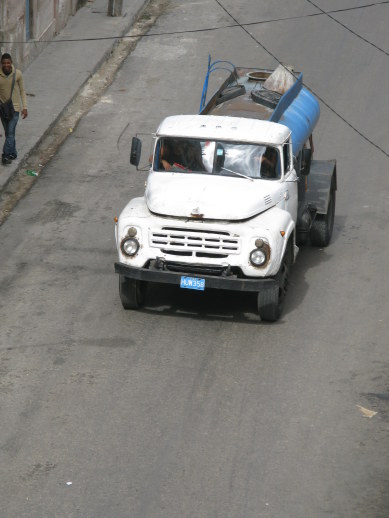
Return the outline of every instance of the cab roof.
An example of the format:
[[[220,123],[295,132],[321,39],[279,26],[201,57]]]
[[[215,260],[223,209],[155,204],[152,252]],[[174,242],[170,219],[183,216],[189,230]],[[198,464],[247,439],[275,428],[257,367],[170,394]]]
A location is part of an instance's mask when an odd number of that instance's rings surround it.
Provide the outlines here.
[[[238,142],[262,143],[272,145],[278,145],[283,143],[289,138],[291,131],[286,126],[272,122],[247,118],[223,116],[203,115],[179,115],[175,116],[170,116],[164,119],[157,130],[157,136],[182,137],[187,138],[210,139]]]

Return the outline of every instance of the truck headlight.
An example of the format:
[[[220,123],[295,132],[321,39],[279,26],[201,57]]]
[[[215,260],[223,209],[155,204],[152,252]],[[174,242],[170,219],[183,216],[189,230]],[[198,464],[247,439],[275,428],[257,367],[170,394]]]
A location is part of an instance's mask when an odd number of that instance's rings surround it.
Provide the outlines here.
[[[138,251],[139,249],[139,241],[135,238],[131,237],[127,237],[122,240],[121,245],[121,249],[123,253],[124,254],[130,257],[134,256]]]
[[[258,267],[262,267],[266,265],[270,259],[270,247],[267,241],[258,237],[255,241],[255,247],[251,252],[249,256],[250,261],[253,266]]]
[[[264,249],[254,249],[250,254],[250,262],[251,262],[253,266],[261,266],[266,262],[267,258],[267,257],[266,253]]]

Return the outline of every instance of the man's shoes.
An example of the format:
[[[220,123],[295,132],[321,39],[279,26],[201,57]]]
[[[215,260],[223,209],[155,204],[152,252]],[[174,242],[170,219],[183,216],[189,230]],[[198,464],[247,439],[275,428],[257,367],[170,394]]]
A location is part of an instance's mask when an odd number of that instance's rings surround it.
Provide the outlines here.
[[[17,157],[17,155],[11,154],[6,157],[12,160],[15,160]]]
[[[8,165],[12,163],[12,160],[11,159],[6,157],[2,157],[2,164],[4,165]]]

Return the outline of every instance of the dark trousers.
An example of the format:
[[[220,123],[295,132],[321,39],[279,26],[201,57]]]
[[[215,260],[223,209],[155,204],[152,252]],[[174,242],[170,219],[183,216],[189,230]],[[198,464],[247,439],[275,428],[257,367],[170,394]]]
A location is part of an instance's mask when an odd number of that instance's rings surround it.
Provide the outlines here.
[[[3,125],[5,133],[5,140],[3,148],[3,152],[2,154],[3,158],[8,158],[12,155],[15,159],[17,156],[15,136],[16,126],[18,122],[19,118],[19,112],[15,112],[13,117],[10,121],[6,121],[2,120]]]

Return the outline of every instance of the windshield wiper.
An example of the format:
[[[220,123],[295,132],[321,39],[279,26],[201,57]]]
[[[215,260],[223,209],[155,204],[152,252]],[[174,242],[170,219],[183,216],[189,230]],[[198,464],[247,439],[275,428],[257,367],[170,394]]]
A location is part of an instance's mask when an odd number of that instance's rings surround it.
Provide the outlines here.
[[[236,175],[237,176],[245,178],[251,181],[254,181],[253,178],[250,177],[238,172],[228,169],[224,167],[221,167],[221,169],[227,171]]]

